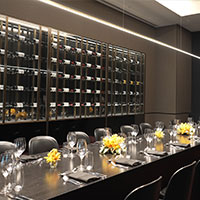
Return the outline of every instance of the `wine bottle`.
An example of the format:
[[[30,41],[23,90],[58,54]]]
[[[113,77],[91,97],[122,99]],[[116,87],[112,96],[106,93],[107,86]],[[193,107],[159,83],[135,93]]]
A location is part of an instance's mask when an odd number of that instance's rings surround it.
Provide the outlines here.
[[[57,58],[55,58],[51,57],[51,61],[52,63],[56,63],[57,62]]]
[[[0,49],[0,55],[4,55],[5,54],[5,50],[4,49]]]
[[[17,51],[12,54],[13,56],[14,57],[25,58],[26,56],[24,52],[19,52]]]
[[[32,59],[34,60],[38,60],[39,58],[39,56],[37,55],[32,55]]]
[[[0,36],[5,37],[5,33],[6,34],[4,31],[0,31]]]
[[[27,38],[25,36],[21,35],[17,35],[19,34],[15,35],[15,38],[19,40],[25,42],[23,41],[27,41]]]

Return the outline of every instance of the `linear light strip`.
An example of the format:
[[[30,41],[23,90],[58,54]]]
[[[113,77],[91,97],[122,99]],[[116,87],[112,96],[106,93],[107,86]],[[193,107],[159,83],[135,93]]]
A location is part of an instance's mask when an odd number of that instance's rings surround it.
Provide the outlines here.
[[[194,54],[188,52],[175,47],[162,42],[149,37],[143,35],[125,28],[119,26],[103,20],[86,14],[68,7],[62,5],[57,3],[50,0],[37,0],[41,2],[52,6],[66,11],[71,13],[82,17],[99,23],[107,26],[121,31],[129,34],[146,40],[160,45],[171,49],[179,52],[190,56],[195,58],[200,59],[200,56],[198,56]]]

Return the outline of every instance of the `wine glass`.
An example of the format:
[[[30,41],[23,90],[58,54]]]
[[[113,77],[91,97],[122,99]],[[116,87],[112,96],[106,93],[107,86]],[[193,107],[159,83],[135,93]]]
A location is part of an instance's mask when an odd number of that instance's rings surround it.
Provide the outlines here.
[[[175,119],[173,121],[174,123],[173,124],[175,132],[178,128],[181,122],[181,120],[179,119]]]
[[[137,124],[133,124],[131,125],[133,128],[131,132],[131,135],[135,138],[133,142],[135,144],[137,144],[137,136],[139,132],[139,126]]]
[[[170,125],[168,131],[170,137],[169,140],[169,144],[173,143],[173,125]]]
[[[162,131],[164,128],[164,122],[160,121],[156,121],[155,124],[156,131],[157,130]]]
[[[192,117],[188,117],[187,120],[189,124],[193,125],[194,123],[194,122]]]
[[[0,154],[0,169],[3,176],[5,180],[4,186],[2,190],[1,189],[1,194],[7,195],[11,190],[12,188],[12,184],[10,180],[10,178],[12,174],[14,165],[15,165],[15,152],[12,150],[8,150],[10,151],[5,151],[4,153]]]
[[[16,138],[14,141],[14,142],[16,149],[15,155],[17,159],[19,159],[21,155],[22,155],[26,148],[26,141],[25,137],[18,137],[20,138]]]
[[[75,146],[77,138],[76,139],[76,135],[75,132],[69,132],[67,135],[67,141],[70,147],[70,152],[69,157],[73,158],[73,147]]]
[[[147,146],[146,150],[149,150],[150,149],[150,145],[153,140],[153,130],[148,128],[144,130],[144,138],[145,138],[147,142]]]
[[[77,152],[80,158],[80,164],[79,168],[81,172],[82,171],[84,170],[83,162],[83,159],[85,156],[87,152],[87,143],[85,139],[81,138],[79,140],[78,138],[77,145]]]

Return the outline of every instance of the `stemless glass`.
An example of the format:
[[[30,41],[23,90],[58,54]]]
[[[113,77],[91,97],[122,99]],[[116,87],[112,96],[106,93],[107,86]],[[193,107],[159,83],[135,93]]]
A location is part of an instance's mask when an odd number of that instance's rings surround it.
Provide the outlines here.
[[[139,132],[139,126],[136,124],[134,124],[130,125],[134,128],[133,129],[131,133],[131,134],[134,138],[134,139],[133,143],[136,144],[137,144],[137,136]]]
[[[5,180],[3,189],[1,190],[1,194],[7,195],[11,190],[12,188],[12,184],[10,180],[10,176],[12,175],[13,169],[14,166],[16,161],[15,159],[15,155],[13,150],[10,150],[5,152],[1,154],[0,155],[0,169],[3,176]]]
[[[15,155],[17,159],[19,159],[21,155],[22,155],[26,148],[26,141],[25,137],[18,137],[20,138],[16,138],[14,141],[14,142],[16,149]]]
[[[78,139],[77,144],[77,152],[80,158],[80,163],[79,170],[82,171],[84,170],[83,162],[83,158],[84,158],[88,150],[87,149],[87,143],[85,139],[81,138],[82,139]]]
[[[72,159],[73,155],[73,147],[75,146],[77,138],[76,139],[76,135],[75,132],[69,132],[67,135],[67,141],[70,147],[70,152],[69,157],[71,157]]]

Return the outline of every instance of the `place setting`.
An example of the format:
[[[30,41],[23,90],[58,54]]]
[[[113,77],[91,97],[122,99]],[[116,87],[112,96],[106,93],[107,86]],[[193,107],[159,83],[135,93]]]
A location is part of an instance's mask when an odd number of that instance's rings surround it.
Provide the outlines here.
[[[14,150],[8,150],[3,153],[0,154],[0,170],[4,178],[4,185],[1,191],[0,192],[0,196],[3,196],[9,198],[7,199],[26,200],[32,200],[32,198],[26,196],[21,194],[21,192],[24,186],[24,166],[19,161],[19,157],[16,157],[16,155],[20,156],[21,154],[22,153],[18,154],[16,149]]]
[[[143,162],[139,160],[134,159],[133,157],[135,157],[134,154],[135,140],[133,140],[133,134],[131,134],[128,136],[127,136],[123,134],[114,134],[111,136],[107,136],[103,138],[102,145],[99,150],[99,153],[103,155],[109,154],[109,159],[108,157],[107,162],[115,167],[126,169],[130,169],[131,167],[135,167],[139,165],[143,164]]]
[[[192,143],[197,131],[194,126],[190,123],[184,122],[186,123],[175,124],[177,125],[172,126],[170,130],[169,131],[170,137],[170,141],[164,145],[168,146],[170,145],[178,150],[183,150],[192,146]]]
[[[102,174],[98,172],[93,172],[92,170],[94,166],[94,157],[93,152],[89,151],[87,145],[87,143],[85,139],[81,138],[82,139],[78,139],[76,143],[76,155],[78,155],[80,159],[80,165],[75,167],[71,170],[68,170],[59,174],[62,178],[65,185],[67,181],[76,185],[81,185],[85,183],[89,183],[97,180],[106,178],[106,175]]]
[[[163,128],[162,124],[158,123],[155,125],[159,126],[154,130],[148,128],[144,130],[144,138],[146,139],[147,145],[145,149],[140,151],[140,152],[138,153],[143,154],[146,156],[151,156],[155,158],[160,158],[168,155],[168,152],[163,150],[165,149],[164,148],[162,140],[163,139],[165,135],[163,131],[164,126]]]

